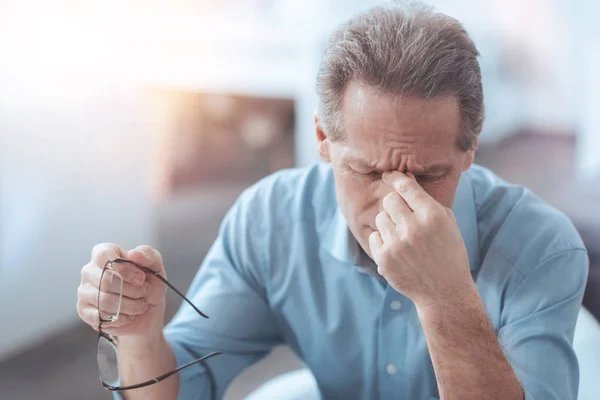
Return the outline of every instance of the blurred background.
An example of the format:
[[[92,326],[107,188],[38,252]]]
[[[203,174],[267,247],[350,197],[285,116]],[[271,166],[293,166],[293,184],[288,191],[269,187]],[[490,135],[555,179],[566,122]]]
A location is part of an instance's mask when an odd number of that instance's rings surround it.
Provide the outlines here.
[[[109,399],[97,377],[95,358],[96,333],[79,323],[75,308],[80,268],[88,261],[93,244],[110,240],[129,249],[145,242],[161,250],[172,283],[185,290],[216,235],[221,218],[244,188],[276,170],[317,162],[312,116],[316,105],[315,75],[329,33],[352,14],[379,2],[366,0],[158,0],[134,1],[0,0],[0,399]],[[476,161],[512,182],[526,185],[572,218],[590,250],[591,266],[585,305],[598,317],[600,313],[600,49],[599,3],[592,0],[433,0],[427,2],[462,21],[480,49],[487,114]],[[241,399],[268,378],[302,366],[286,348],[280,348],[236,379],[226,395],[227,400]],[[176,299],[169,303],[169,316],[177,309]]]

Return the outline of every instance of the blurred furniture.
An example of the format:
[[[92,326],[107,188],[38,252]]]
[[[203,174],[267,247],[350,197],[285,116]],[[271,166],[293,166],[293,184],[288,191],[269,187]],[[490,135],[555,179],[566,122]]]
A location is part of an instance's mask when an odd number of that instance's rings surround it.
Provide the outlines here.
[[[158,197],[169,196],[175,192],[192,188],[204,188],[221,184],[241,183],[247,186],[278,170],[294,167],[294,128],[295,106],[293,98],[267,97],[261,95],[237,94],[199,90],[154,89],[148,99],[155,122],[153,126],[153,187]]]
[[[288,372],[276,377],[266,382],[248,396],[245,400],[281,399],[284,400],[314,400],[321,399],[316,381],[312,373],[308,369],[304,368]]]
[[[579,360],[580,374],[579,400],[594,400],[598,398],[598,390],[597,375],[600,370],[600,325],[591,313],[582,306],[578,318],[574,338],[574,348]],[[311,400],[320,398],[318,388],[314,377],[308,369],[301,369],[286,373],[269,380],[248,396],[246,400],[278,399],[295,400]]]

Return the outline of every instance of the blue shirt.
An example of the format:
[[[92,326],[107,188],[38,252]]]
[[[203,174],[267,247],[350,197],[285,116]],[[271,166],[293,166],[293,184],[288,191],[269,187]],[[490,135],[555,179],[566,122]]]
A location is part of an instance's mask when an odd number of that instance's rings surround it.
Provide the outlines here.
[[[211,319],[202,319],[185,303],[164,330],[180,365],[215,350],[226,353],[181,372],[179,400],[211,399],[210,375],[214,376],[216,394],[220,399],[229,383],[244,369],[264,357],[275,345],[288,344],[314,374],[323,399],[433,399],[439,397],[434,372],[414,303],[372,273],[336,202],[332,168],[325,163],[308,168],[282,171],[266,178],[244,192],[223,221],[220,232],[191,285],[188,296]],[[467,248],[471,272],[499,340],[529,400],[576,400],[578,387],[578,363],[572,347],[574,329],[587,277],[588,257],[581,239],[567,218],[523,187],[508,184],[483,167],[475,165],[462,175],[457,191],[453,209]]]

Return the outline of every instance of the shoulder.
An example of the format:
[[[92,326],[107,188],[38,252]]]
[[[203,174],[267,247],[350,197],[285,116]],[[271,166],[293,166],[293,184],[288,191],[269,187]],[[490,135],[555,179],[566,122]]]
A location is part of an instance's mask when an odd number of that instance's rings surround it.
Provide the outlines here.
[[[279,225],[290,223],[319,221],[329,219],[336,209],[335,187],[332,169],[329,164],[318,163],[308,167],[281,170],[264,178],[244,191],[239,198],[236,204],[243,217],[249,219],[256,228],[261,227],[268,230],[275,228]]]
[[[484,167],[474,165],[468,172],[473,190],[476,208],[480,249],[483,256],[490,251],[499,253],[524,275],[528,275],[531,270],[546,260],[559,254],[585,250],[585,246],[573,224],[565,214],[547,203],[525,187],[508,183]]]

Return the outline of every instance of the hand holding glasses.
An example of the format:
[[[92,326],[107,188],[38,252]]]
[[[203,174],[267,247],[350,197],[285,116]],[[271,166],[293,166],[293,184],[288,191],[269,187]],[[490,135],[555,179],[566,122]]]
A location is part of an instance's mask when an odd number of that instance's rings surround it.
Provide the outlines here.
[[[92,255],[92,261],[82,269],[82,282],[79,288],[79,296],[78,309],[80,317],[87,323],[98,330],[97,357],[100,379],[106,389],[112,391],[122,391],[144,387],[157,383],[182,370],[221,353],[213,352],[145,382],[132,382],[122,386],[119,370],[118,336],[133,334],[138,335],[150,330],[159,323],[161,330],[164,317],[164,309],[166,288],[170,288],[194,309],[202,318],[209,318],[177,289],[167,281],[160,272],[164,272],[160,254],[151,248],[133,250],[128,253],[114,245],[106,244],[96,246]],[[150,268],[121,256],[129,255],[136,260],[159,260],[149,264]],[[143,257],[150,249],[158,257]],[[153,313],[148,307],[153,307],[159,311]]]
[[[112,391],[117,390],[122,391],[144,387],[159,382],[189,366],[194,365],[214,356],[221,354],[220,352],[214,352],[181,366],[174,370],[148,381],[132,385],[119,386],[120,381],[118,359],[118,351],[116,338],[102,331],[102,323],[116,321],[119,317],[123,294],[123,278],[113,267],[113,263],[129,263],[147,273],[152,274],[180,296],[185,301],[202,317],[207,318],[209,317],[201,312],[195,305],[158,273],[150,269],[123,258],[116,259],[107,261],[101,276],[98,294],[99,333],[97,351],[97,358],[101,382],[105,388]],[[117,297],[102,296],[102,292],[108,292],[108,287],[119,288]]]

